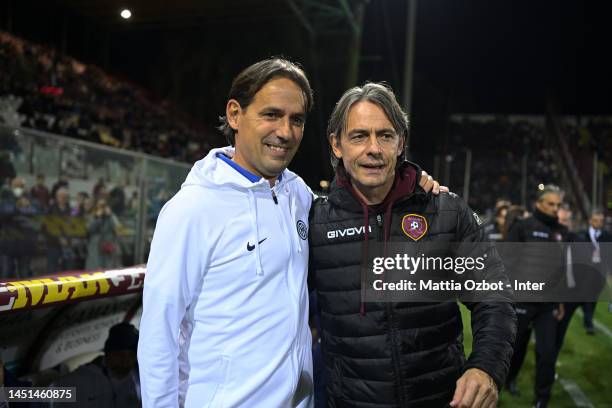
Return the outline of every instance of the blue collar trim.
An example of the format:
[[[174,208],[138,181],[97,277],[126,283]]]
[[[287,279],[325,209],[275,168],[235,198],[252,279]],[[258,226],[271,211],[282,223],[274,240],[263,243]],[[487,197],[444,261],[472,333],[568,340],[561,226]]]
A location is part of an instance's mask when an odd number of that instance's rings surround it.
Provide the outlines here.
[[[258,182],[261,178],[261,177],[254,174],[245,169],[233,161],[223,153],[220,152],[215,155],[233,168],[245,177],[252,183]]]
[[[245,169],[233,161],[227,156],[221,152],[217,152],[216,156],[225,162],[253,183],[258,182],[262,177],[256,175]],[[279,183],[282,179],[282,173],[280,173],[277,179]]]

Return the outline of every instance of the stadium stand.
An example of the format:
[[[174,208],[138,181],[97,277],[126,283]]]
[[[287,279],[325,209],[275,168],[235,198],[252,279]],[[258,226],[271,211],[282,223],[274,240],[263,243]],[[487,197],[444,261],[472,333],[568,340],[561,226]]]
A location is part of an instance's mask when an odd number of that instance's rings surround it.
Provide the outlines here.
[[[454,191],[461,192],[464,186],[465,148],[472,151],[470,190],[477,193],[469,195],[469,203],[472,208],[481,213],[492,207],[497,198],[508,198],[514,203],[519,203],[524,200],[523,204],[533,202],[536,186],[541,183],[559,183],[559,170],[546,132],[544,116],[500,116],[488,115],[453,115],[450,120],[447,152],[457,152],[448,159],[451,163],[449,184]],[[527,183],[526,197],[521,197],[521,182]],[[526,161],[526,180],[522,180],[522,160]]]
[[[190,119],[167,101],[156,101],[146,92],[134,84],[111,77],[96,66],[84,64],[72,58],[61,55],[52,49],[25,41],[0,31],[0,122],[15,126],[23,126],[79,139],[142,152],[181,161],[193,162],[210,149],[209,139],[211,135],[203,126]]]

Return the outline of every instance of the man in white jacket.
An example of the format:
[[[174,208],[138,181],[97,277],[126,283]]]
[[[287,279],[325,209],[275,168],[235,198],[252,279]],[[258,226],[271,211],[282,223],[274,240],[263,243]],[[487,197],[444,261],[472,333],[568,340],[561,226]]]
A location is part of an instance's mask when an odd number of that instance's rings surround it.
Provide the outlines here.
[[[307,225],[312,196],[304,181],[286,168],[297,150],[303,135],[305,118],[312,105],[312,91],[304,72],[293,63],[280,59],[268,59],[250,66],[237,76],[232,85],[221,129],[235,148],[214,149],[203,159],[196,162],[180,190],[164,207],[159,215],[148,261],[145,283],[138,355],[143,407],[312,407],[312,376],[311,335],[308,324],[307,268],[308,254]]]
[[[304,73],[297,65],[282,59],[267,59],[243,70],[232,83],[221,129],[233,147],[214,149],[203,159],[196,162],[180,190],[162,209],[157,222],[147,266],[138,352],[143,407],[252,407],[281,408],[313,406],[311,335],[308,324],[307,264],[308,260],[308,216],[313,196],[302,179],[287,169],[302,139],[306,115],[313,103],[312,91]],[[435,184],[424,174],[420,183],[428,192]]]

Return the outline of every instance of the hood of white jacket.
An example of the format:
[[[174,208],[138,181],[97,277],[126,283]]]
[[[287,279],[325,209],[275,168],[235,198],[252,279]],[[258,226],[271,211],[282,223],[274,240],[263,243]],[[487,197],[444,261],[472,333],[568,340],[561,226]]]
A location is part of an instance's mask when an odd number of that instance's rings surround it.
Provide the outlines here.
[[[245,191],[264,187],[269,185],[268,181],[262,177],[260,180],[254,183],[249,180],[222,160],[216,156],[220,153],[232,158],[234,156],[235,148],[229,146],[225,147],[212,149],[205,157],[194,164],[181,188],[188,186],[195,185],[224,189],[226,188]],[[281,174],[280,178],[275,187],[278,187],[287,183],[296,178],[296,174],[286,168]]]
[[[258,214],[254,191],[271,188],[268,181],[262,177],[258,182],[253,182],[216,156],[220,153],[232,158],[236,149],[229,146],[211,150],[205,157],[194,164],[181,188],[192,186],[199,186],[213,188],[219,191],[228,190],[242,191],[248,196],[251,226],[256,243],[260,241]],[[284,189],[283,187],[299,176],[286,168],[281,174],[272,189],[280,193],[286,190],[290,195],[291,213],[295,215],[298,198],[296,194],[291,194],[291,189]],[[257,260],[256,275],[263,275],[263,265],[261,258],[260,245],[256,245],[255,249]],[[296,236],[292,234],[296,246],[300,248]]]

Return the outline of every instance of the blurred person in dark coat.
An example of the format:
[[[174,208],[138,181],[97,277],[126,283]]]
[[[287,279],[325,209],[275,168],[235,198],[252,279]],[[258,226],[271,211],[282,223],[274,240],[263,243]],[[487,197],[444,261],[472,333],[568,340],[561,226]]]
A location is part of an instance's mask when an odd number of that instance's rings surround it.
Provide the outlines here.
[[[45,184],[45,178],[43,174],[38,174],[36,180],[36,184],[31,188],[30,193],[32,200],[33,204],[37,205],[41,212],[46,212],[49,206],[51,198],[51,194],[49,190]]]

